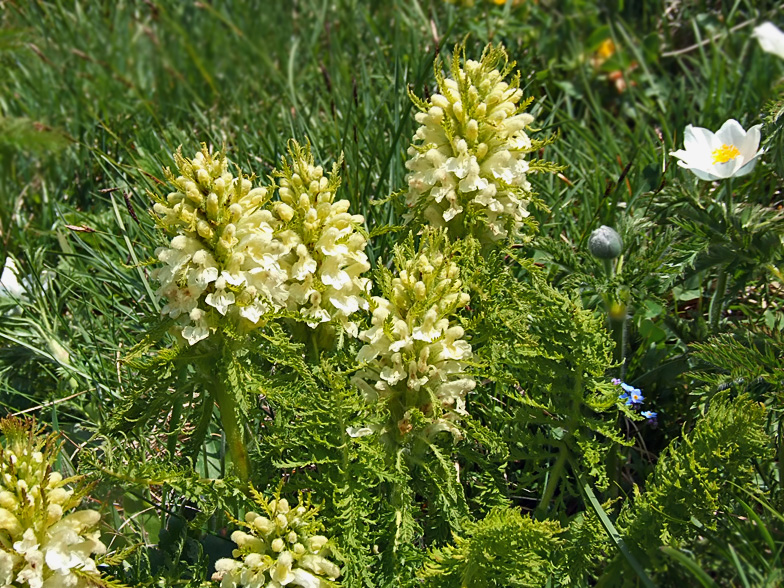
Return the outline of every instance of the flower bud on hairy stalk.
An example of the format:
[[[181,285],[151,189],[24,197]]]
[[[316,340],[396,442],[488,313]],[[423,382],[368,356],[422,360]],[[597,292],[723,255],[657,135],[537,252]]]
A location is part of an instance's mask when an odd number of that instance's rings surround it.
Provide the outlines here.
[[[205,145],[192,159],[183,158],[180,149],[174,155],[179,175],[175,176],[167,168],[166,175],[174,190],[164,199],[157,197],[154,207],[159,226],[172,236],[169,246],[156,250],[156,258],[166,265],[154,272],[153,276],[160,284],[157,295],[167,300],[161,312],[178,321],[177,331],[191,345],[205,339],[227,320],[242,329],[251,329],[261,324],[261,318],[267,311],[284,308],[288,294],[285,284],[288,274],[280,267],[279,259],[287,253],[286,245],[273,237],[279,223],[271,212],[262,208],[268,199],[266,187],[252,188],[251,180],[243,176],[235,177],[228,171],[228,160],[219,153],[211,154]]]
[[[55,435],[43,436],[32,421],[10,417],[0,421],[0,432],[3,438],[0,450],[0,587],[61,587],[86,588],[90,586],[104,586],[92,555],[105,553],[106,548],[100,540],[98,525],[101,515],[95,510],[77,510],[87,489],[79,486],[80,477],[65,479],[53,469],[59,450]],[[68,489],[69,483],[77,489]]]
[[[253,489],[253,495],[262,512],[248,512],[245,516],[245,521],[233,521],[244,529],[233,532],[231,538],[239,547],[233,551],[233,558],[223,558],[216,562],[216,571],[212,579],[220,582],[220,588],[287,586],[310,588],[325,588],[338,585],[335,581],[340,575],[340,568],[328,559],[331,554],[328,538],[316,533],[323,527],[317,520],[318,508],[311,506],[309,499],[300,495],[298,506],[292,508],[286,499],[278,497],[269,501]]]
[[[474,380],[465,375],[472,352],[470,344],[464,339],[464,330],[454,321],[454,314],[469,303],[469,295],[463,291],[458,268],[451,257],[455,251],[442,232],[426,232],[416,252],[412,242],[395,248],[395,264],[398,274],[379,281],[386,286],[383,297],[373,297],[372,327],[360,333],[359,338],[366,342],[357,355],[357,361],[367,365],[352,378],[368,401],[385,401],[389,408],[392,422],[389,429],[395,438],[403,437],[412,430],[411,412],[414,408],[421,412],[429,423],[423,432],[428,436],[445,429],[459,436],[456,423],[465,412],[465,395],[476,386]]]
[[[532,140],[526,132],[534,117],[524,111],[533,98],[523,101],[518,74],[510,82],[504,81],[515,67],[502,47],[486,46],[480,61],[464,60],[464,46],[458,45],[455,49],[449,77],[445,78],[436,66],[437,92],[426,101],[409,95],[419,110],[415,118],[421,125],[416,131],[409,151],[406,201],[409,211],[406,218],[419,225],[430,224],[437,227],[447,227],[450,236],[459,238],[470,232],[486,244],[518,237],[529,216],[527,207],[533,194],[526,174],[541,171],[557,171],[558,167],[548,162],[530,161],[525,157],[550,142]]]
[[[621,378],[625,377],[625,364],[627,340],[627,304],[630,296],[629,287],[621,286],[616,289],[614,294],[603,295],[608,314],[608,323],[615,343],[614,358],[617,363],[621,364],[620,373]],[[588,240],[588,251],[596,258],[602,261],[607,280],[612,281],[616,274],[616,269],[620,273],[623,261],[622,254],[624,245],[621,237],[617,231],[611,227],[602,225],[591,233]]]
[[[288,158],[281,161],[281,169],[274,174],[278,179],[278,194],[281,200],[272,205],[273,214],[281,229],[278,237],[285,243],[288,252],[280,261],[287,271],[288,309],[304,317],[311,328],[330,321],[338,322],[350,335],[357,336],[358,328],[352,317],[359,309],[368,309],[367,296],[370,289],[370,280],[361,276],[370,268],[365,251],[367,240],[361,229],[364,222],[363,216],[349,214],[349,201],[335,199],[340,182],[339,170],[340,162],[334,164],[330,175],[325,175],[321,166],[315,166],[309,145],[301,146],[293,140],[289,145]]]

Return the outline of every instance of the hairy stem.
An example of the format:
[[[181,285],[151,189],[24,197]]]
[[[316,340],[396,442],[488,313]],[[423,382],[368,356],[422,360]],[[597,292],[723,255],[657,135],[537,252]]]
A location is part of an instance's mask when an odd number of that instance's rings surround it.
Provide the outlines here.
[[[173,406],[169,423],[169,430],[167,442],[167,448],[171,459],[175,458],[176,449],[180,430],[180,421],[182,414],[182,399],[177,395]]]
[[[314,365],[318,365],[320,362],[320,351],[316,333],[316,329],[310,329],[310,338],[309,336],[310,343],[309,356]]]
[[[606,257],[603,261],[604,271],[609,281],[614,277],[614,259],[606,259]]]
[[[233,392],[227,389],[225,378],[221,373],[221,377],[217,378],[215,384],[215,397],[219,406],[221,421],[229,450],[229,455],[232,463],[236,469],[238,477],[246,485],[250,479],[250,464],[243,433],[244,428],[238,417],[238,407]]]
[[[569,457],[569,451],[565,443],[561,443],[560,446],[558,456],[554,464],[550,469],[547,483],[544,490],[541,500],[535,512],[535,516],[540,519],[544,518],[546,512],[558,486],[562,474]]]
[[[196,427],[187,443],[187,448],[184,452],[186,456],[195,464],[199,454],[203,447],[207,432],[212,419],[214,400],[213,396],[205,390],[201,393],[206,395],[202,404],[202,412]]]
[[[727,281],[727,275],[726,268],[722,267],[719,271],[716,283],[716,287],[710,302],[709,313],[709,321],[710,329],[712,334],[717,334],[726,291]]]
[[[608,317],[612,338],[615,344],[613,355],[614,362],[620,365],[620,378],[624,380],[625,372],[626,344],[627,332],[627,320],[625,316],[622,318]]]

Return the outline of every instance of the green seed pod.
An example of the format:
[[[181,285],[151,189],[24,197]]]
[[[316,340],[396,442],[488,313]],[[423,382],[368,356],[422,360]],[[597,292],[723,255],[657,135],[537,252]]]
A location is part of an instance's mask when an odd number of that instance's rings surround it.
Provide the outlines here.
[[[603,225],[592,232],[588,241],[588,249],[593,256],[600,259],[614,259],[620,255],[623,249],[623,243],[619,234],[613,228]]]

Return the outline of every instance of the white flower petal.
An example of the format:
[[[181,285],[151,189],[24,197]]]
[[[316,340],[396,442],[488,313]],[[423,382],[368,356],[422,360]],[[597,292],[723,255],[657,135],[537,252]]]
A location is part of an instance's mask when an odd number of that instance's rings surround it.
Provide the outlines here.
[[[347,427],[346,432],[350,437],[355,438],[371,435],[374,431],[368,427]]]
[[[687,152],[692,152],[712,147],[714,134],[708,129],[701,127],[695,127],[690,124],[685,127],[684,134],[684,146]]]
[[[15,262],[12,258],[8,257],[5,261],[2,273],[0,276],[0,296],[5,295],[17,299],[24,297],[24,290],[18,279],[18,271]]]
[[[741,154],[744,158],[744,162],[748,162],[762,153],[759,149],[761,134],[760,130],[762,126],[760,123],[749,128],[746,134],[744,144],[738,146]]]
[[[751,161],[745,162],[737,170],[734,174],[734,177],[740,177],[748,174],[752,172],[756,164],[759,153],[753,157]]]
[[[744,145],[746,138],[746,133],[740,124],[734,119],[728,119],[716,133],[717,144],[719,148],[724,145],[733,146],[739,149]]]
[[[773,54],[784,60],[784,33],[771,22],[766,22],[754,28],[752,35],[757,39],[763,51]]]

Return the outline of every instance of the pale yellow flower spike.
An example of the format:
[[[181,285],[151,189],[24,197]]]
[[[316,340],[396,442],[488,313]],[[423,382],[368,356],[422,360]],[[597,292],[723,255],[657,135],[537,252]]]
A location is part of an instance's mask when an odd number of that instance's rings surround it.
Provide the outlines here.
[[[408,188],[406,203],[410,211],[405,218],[419,224],[447,228],[451,237],[462,238],[468,231],[487,244],[517,237],[529,215],[528,206],[532,189],[527,177],[532,172],[528,154],[542,146],[529,137],[528,130],[535,117],[524,111],[530,100],[523,100],[518,75],[510,76],[514,66],[502,46],[487,45],[479,61],[463,58],[464,47],[457,45],[448,78],[436,72],[438,91],[425,101],[411,96],[419,110],[415,117],[420,126],[414,135],[406,163]]]
[[[398,247],[396,253],[397,275],[391,276],[390,288],[384,297],[373,297],[374,308],[370,329],[361,332],[359,338],[366,343],[358,352],[357,361],[367,365],[352,378],[352,382],[360,389],[368,402],[385,401],[390,409],[391,423],[387,430],[395,437],[404,436],[412,430],[410,410],[417,409],[431,422],[423,432],[428,436],[445,430],[457,437],[461,434],[455,425],[466,412],[465,396],[475,387],[475,382],[466,372],[473,352],[463,330],[454,319],[454,313],[468,304],[470,296],[463,291],[458,267],[450,258],[450,247],[442,233],[433,231],[423,235],[419,250],[412,257],[404,258],[405,249]],[[355,429],[353,435],[368,434],[364,429]]]
[[[232,552],[233,557],[219,559],[215,566],[216,572],[211,579],[220,583],[220,588],[259,588],[281,586],[308,588],[339,586],[335,581],[341,574],[340,568],[329,559],[331,552],[328,537],[316,533],[321,526],[316,519],[318,509],[311,506],[310,501],[301,495],[297,507],[291,506],[287,500],[278,496],[270,501],[252,489],[257,504],[261,507],[261,513],[247,512],[244,522],[236,521],[245,529],[232,532],[231,539],[239,547]]]
[[[183,157],[179,149],[174,156],[179,176],[166,170],[167,178],[174,189],[165,199],[159,198],[154,208],[160,226],[172,235],[169,245],[156,250],[156,258],[165,265],[152,274],[160,284],[156,295],[166,300],[161,313],[177,321],[176,329],[190,346],[206,338],[226,319],[238,327],[249,329],[259,326],[266,312],[283,309],[288,297],[286,272],[280,267],[280,259],[290,251],[285,244],[274,238],[281,222],[262,206],[269,200],[266,188],[252,186],[251,179],[242,175],[235,177],[229,170],[228,160],[220,153],[212,153],[205,146],[191,159]]]
[[[82,502],[82,494],[70,487],[78,478],[65,479],[53,469],[59,450],[55,435],[43,435],[33,421],[10,417],[0,420],[2,440],[0,447],[0,545],[0,587],[39,588],[43,586],[78,588],[102,585],[94,556],[106,552],[106,547],[100,540],[98,525],[101,517],[99,512],[92,510],[75,510]]]
[[[315,164],[309,145],[301,146],[294,140],[289,144],[288,157],[283,159],[279,170],[274,172],[279,184],[278,191],[280,201],[272,204],[273,213],[281,227],[277,237],[286,244],[288,253],[281,258],[281,266],[287,273],[288,309],[303,316],[311,329],[330,321],[338,322],[348,334],[356,337],[358,328],[352,317],[360,310],[368,308],[367,297],[371,288],[370,280],[362,275],[371,268],[365,251],[367,240],[362,230],[364,216],[350,214],[348,201],[335,198],[340,185],[339,162],[334,165],[331,173],[325,175],[323,168]]]

